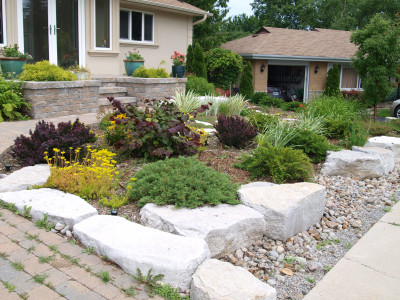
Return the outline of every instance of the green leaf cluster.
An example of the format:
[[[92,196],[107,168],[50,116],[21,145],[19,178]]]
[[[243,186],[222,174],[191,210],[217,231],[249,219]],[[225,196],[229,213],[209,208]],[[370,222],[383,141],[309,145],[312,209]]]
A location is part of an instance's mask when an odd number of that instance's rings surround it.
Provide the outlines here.
[[[48,61],[43,60],[34,64],[28,64],[24,66],[24,70],[20,76],[20,80],[25,81],[72,81],[77,80],[77,76],[71,72],[63,69],[62,68],[52,64]]]
[[[202,96],[205,95],[213,95],[215,92],[215,88],[214,84],[208,82],[205,78],[201,77],[197,77],[193,75],[189,75],[188,78],[186,85],[186,90],[187,92],[191,91],[197,94]]]
[[[143,66],[141,66],[141,67],[135,70],[131,76],[133,77],[150,78],[168,78],[170,77],[167,72],[164,68],[147,68]]]
[[[21,91],[21,83],[17,81],[7,81],[2,77],[0,77],[0,122],[7,120],[24,120],[28,118],[23,115],[21,111],[25,108],[29,108],[31,107],[29,103],[23,101],[23,97]]]
[[[247,63],[243,71],[243,73],[240,82],[239,89],[239,93],[243,95],[247,99],[253,98],[252,97],[254,93],[253,81],[252,66],[250,62],[247,62]]]
[[[329,96],[336,96],[336,97],[340,96],[340,72],[339,68],[337,64],[335,64],[328,72],[327,74],[326,87],[324,91],[324,95]]]
[[[131,200],[138,201],[139,206],[143,206],[147,203],[154,203],[158,205],[164,205],[171,204],[178,208],[185,207],[194,208],[208,204],[211,205],[217,205],[221,203],[234,204],[239,204],[237,197],[237,193],[238,185],[231,182],[228,176],[218,172],[193,158],[179,157],[148,164],[141,170],[135,174],[135,179],[128,184],[128,195]]]
[[[201,77],[206,79],[207,81],[207,73],[205,61],[205,55],[203,51],[203,49],[200,45],[196,43],[193,52],[193,58],[190,67],[191,72],[197,76],[197,77]]]
[[[189,73],[193,72],[191,71],[191,67],[193,59],[193,47],[190,43],[190,45],[188,45],[186,57],[186,71]]]

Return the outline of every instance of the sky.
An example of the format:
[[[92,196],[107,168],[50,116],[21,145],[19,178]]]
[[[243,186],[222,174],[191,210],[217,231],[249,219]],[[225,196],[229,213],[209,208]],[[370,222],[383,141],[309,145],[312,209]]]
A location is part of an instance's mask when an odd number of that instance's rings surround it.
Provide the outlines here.
[[[251,8],[250,3],[254,1],[251,0],[229,0],[228,6],[230,9],[230,10],[227,15],[227,17],[238,15],[244,13],[248,15],[252,15],[253,13]]]

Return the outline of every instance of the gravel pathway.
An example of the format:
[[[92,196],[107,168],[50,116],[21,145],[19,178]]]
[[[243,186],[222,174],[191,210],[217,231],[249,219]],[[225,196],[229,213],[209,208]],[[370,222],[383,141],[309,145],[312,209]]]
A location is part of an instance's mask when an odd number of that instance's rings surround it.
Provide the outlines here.
[[[326,187],[327,201],[324,216],[320,223],[315,224],[310,230],[300,233],[284,242],[270,239],[265,237],[248,248],[243,248],[223,259],[239,266],[243,266],[260,279],[275,287],[278,294],[278,299],[302,299],[315,285],[344,255],[400,198],[400,163],[389,175],[380,178],[363,180],[338,176],[328,177],[317,175],[313,181]]]

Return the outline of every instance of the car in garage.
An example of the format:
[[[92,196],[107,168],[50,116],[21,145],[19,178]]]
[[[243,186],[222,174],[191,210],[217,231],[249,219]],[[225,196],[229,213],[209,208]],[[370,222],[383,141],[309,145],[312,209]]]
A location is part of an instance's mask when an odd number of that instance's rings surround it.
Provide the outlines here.
[[[390,113],[391,116],[393,117],[400,118],[400,83],[397,89],[397,94],[395,99],[396,99],[391,106]]]

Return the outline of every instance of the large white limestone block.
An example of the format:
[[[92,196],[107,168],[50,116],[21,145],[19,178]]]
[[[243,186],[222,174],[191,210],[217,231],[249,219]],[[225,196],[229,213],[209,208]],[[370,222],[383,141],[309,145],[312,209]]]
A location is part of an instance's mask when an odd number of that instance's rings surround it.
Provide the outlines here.
[[[143,226],[139,224],[131,222],[121,217],[105,215],[99,215],[87,219],[74,226],[74,234],[81,242],[85,247],[93,247],[97,254],[108,257],[109,259],[117,264],[128,273],[136,275],[138,267],[145,275],[152,268],[152,274],[164,274],[163,282],[168,283],[183,290],[189,289],[192,276],[200,264],[205,260],[211,256],[207,245],[203,239],[194,238],[179,236]]]
[[[352,150],[377,156],[381,162],[381,166],[383,174],[386,175],[390,173],[394,169],[395,165],[395,160],[393,151],[384,148],[378,147],[362,147],[354,146],[353,145]]]
[[[39,164],[34,166],[25,167],[12,173],[0,181],[0,193],[3,192],[16,191],[25,190],[35,185],[39,186],[44,184],[47,180],[50,175],[50,167],[46,164]]]
[[[0,200],[1,200],[7,203],[13,203],[22,213],[24,210],[24,206],[31,207],[30,213],[34,221],[35,220],[42,219],[46,213],[48,216],[47,220],[54,223],[59,223],[70,226],[71,228],[77,223],[85,219],[98,214],[97,210],[83,199],[75,195],[52,189],[45,188],[40,189],[0,193]]]
[[[276,290],[272,287],[258,279],[248,271],[241,267],[236,267],[229,263],[220,261],[215,259],[208,259],[199,267],[194,275],[190,291],[190,298],[193,300],[250,300],[276,300]]]
[[[328,155],[326,160],[321,169],[321,174],[325,176],[333,176],[356,177],[360,179],[366,179],[380,177],[384,175],[384,168],[379,157],[376,155],[357,151],[343,150],[344,151],[333,152]]]
[[[326,199],[324,186],[312,183],[303,182],[301,183],[276,185],[267,187],[258,187],[239,189],[239,195],[240,199],[243,204],[252,208],[263,214],[266,222],[266,230],[265,235],[271,238],[284,241],[288,238],[307,229],[316,223],[319,222],[324,212]]]
[[[378,136],[380,137],[375,137],[369,138],[366,144],[365,143],[365,147],[379,147],[384,148],[390,150],[394,152],[395,162],[400,162],[400,138],[384,136]]]
[[[193,209],[184,208],[176,209],[171,205],[165,206],[160,206],[149,203],[142,208],[140,213],[142,223],[147,226],[167,232],[184,236],[201,238],[205,240],[209,247],[212,257],[220,257],[236,250],[241,247],[245,247],[249,246],[254,242],[261,239],[265,230],[265,223],[263,215],[255,210],[243,205],[232,205],[222,204],[212,207],[201,207]]]

